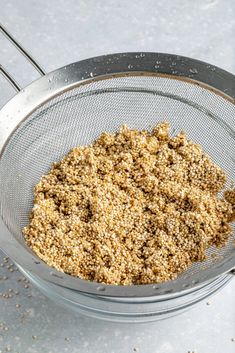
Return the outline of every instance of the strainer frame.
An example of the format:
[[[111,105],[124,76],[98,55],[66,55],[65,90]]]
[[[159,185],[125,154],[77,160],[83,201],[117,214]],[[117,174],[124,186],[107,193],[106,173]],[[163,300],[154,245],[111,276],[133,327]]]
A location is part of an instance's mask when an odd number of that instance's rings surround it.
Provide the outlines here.
[[[35,81],[21,91],[6,104],[0,112],[0,161],[9,140],[16,129],[37,109],[53,98],[69,90],[91,82],[95,80],[103,80],[114,77],[144,75],[170,77],[202,86],[222,96],[226,99],[235,104],[235,77],[231,73],[201,61],[177,55],[145,52],[136,52],[134,53],[123,53],[106,55],[88,59],[65,66],[54,71]],[[200,286],[223,274],[232,270],[235,266],[235,255],[217,269],[204,270],[203,274],[195,274],[192,282],[189,278],[183,285],[177,280],[156,284],[145,285],[115,286],[86,281],[58,271],[45,263],[34,254],[27,246],[23,246],[9,231],[5,224],[6,232],[0,233],[0,245],[4,252],[8,255],[18,264],[27,271],[32,272],[46,281],[65,287],[89,294],[95,294],[100,296],[123,297],[148,297],[173,293],[184,292]],[[175,62],[174,68],[169,64]],[[189,68],[194,68],[193,73]]]

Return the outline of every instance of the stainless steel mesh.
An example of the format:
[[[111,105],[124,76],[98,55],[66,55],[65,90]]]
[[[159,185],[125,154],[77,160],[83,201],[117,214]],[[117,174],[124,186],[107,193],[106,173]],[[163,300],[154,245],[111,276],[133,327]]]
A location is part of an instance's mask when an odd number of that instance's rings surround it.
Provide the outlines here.
[[[235,106],[223,97],[205,87],[173,77],[152,75],[132,76],[112,77],[92,82],[67,91],[54,98],[35,111],[15,130],[5,149],[0,162],[2,217],[13,235],[25,246],[21,233],[22,226],[26,226],[33,199],[33,187],[39,180],[42,174],[47,173],[52,162],[60,160],[73,146],[91,143],[102,131],[116,131],[122,123],[126,123],[130,128],[144,129],[152,129],[159,121],[166,120],[170,122],[172,134],[184,130],[192,140],[200,144],[216,163],[226,171],[230,181],[235,180]],[[188,271],[181,275],[178,281],[185,281],[188,277],[192,281],[196,273],[218,268],[235,254],[235,247],[231,240],[226,248],[217,250],[218,256],[215,261],[210,255],[215,249],[208,250],[208,258],[206,262],[194,264]]]

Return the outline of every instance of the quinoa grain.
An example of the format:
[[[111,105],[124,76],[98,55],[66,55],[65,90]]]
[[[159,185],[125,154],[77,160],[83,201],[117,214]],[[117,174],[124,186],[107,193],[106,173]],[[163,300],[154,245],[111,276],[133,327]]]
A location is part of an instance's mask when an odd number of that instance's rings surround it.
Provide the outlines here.
[[[185,134],[181,133],[174,137],[169,136],[169,124],[165,122],[158,124],[151,132],[131,130],[124,124],[116,134],[104,133],[91,145],[73,148],[60,162],[54,164],[48,174],[43,176],[35,188],[35,201],[28,226],[22,229],[26,242],[41,259],[58,270],[83,279],[110,284],[122,285],[155,283],[175,279],[177,275],[188,268],[192,263],[206,259],[205,251],[212,245],[219,247],[225,246],[232,233],[230,223],[235,217],[235,190],[226,190],[223,199],[216,194],[223,190],[226,180],[226,176],[223,170],[213,163],[200,146],[189,140]]]

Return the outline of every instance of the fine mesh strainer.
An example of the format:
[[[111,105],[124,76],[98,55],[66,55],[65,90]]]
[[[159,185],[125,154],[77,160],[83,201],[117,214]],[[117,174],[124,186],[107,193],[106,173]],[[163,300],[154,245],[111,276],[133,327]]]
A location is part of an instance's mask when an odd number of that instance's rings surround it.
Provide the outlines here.
[[[0,194],[1,216],[8,232],[0,234],[0,246],[20,267],[51,283],[85,293],[119,297],[144,297],[175,293],[202,285],[233,269],[235,265],[235,255],[234,236],[224,249],[208,249],[208,260],[194,265],[176,280],[154,285],[113,286],[100,284],[79,279],[57,271],[40,260],[27,246],[22,236],[21,230],[27,223],[33,200],[33,188],[43,174],[47,173],[52,162],[60,160],[73,146],[91,143],[103,131],[113,132],[117,130],[121,124],[126,123],[130,128],[151,129],[160,121],[165,120],[170,122],[172,135],[184,130],[193,141],[200,144],[216,163],[225,170],[228,176],[228,186],[235,177],[235,76],[218,68],[196,60],[174,55],[155,53],[123,53],[92,58],[72,64],[45,75],[22,90],[6,104],[0,113]],[[13,42],[38,70],[41,74],[45,74],[38,65],[1,25],[2,32]],[[15,88],[19,88],[17,84],[3,68],[0,69],[11,82]]]

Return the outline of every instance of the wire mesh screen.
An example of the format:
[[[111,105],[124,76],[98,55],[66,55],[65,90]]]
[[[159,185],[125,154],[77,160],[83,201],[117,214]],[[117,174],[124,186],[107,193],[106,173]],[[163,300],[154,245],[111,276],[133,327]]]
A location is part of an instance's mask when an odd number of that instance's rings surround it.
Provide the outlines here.
[[[147,76],[130,76],[111,78],[91,82],[65,92],[48,102],[38,109],[19,126],[12,136],[3,154],[0,165],[2,215],[11,232],[24,245],[21,230],[27,223],[33,200],[33,188],[43,174],[47,173],[52,163],[59,160],[74,146],[89,144],[104,131],[113,132],[117,130],[121,124],[126,124],[131,128],[144,129],[151,129],[160,121],[169,121],[172,135],[184,130],[193,141],[202,145],[205,151],[212,157],[213,161],[225,170],[229,179],[228,183],[235,179],[235,106],[221,96],[201,86],[175,78],[154,76]],[[195,264],[185,273],[180,276],[185,278],[199,271],[203,271],[207,268],[218,267],[230,257],[235,255],[235,248],[231,240],[226,248],[217,250],[216,262],[209,256],[207,262]],[[211,248],[208,254],[215,251]]]

